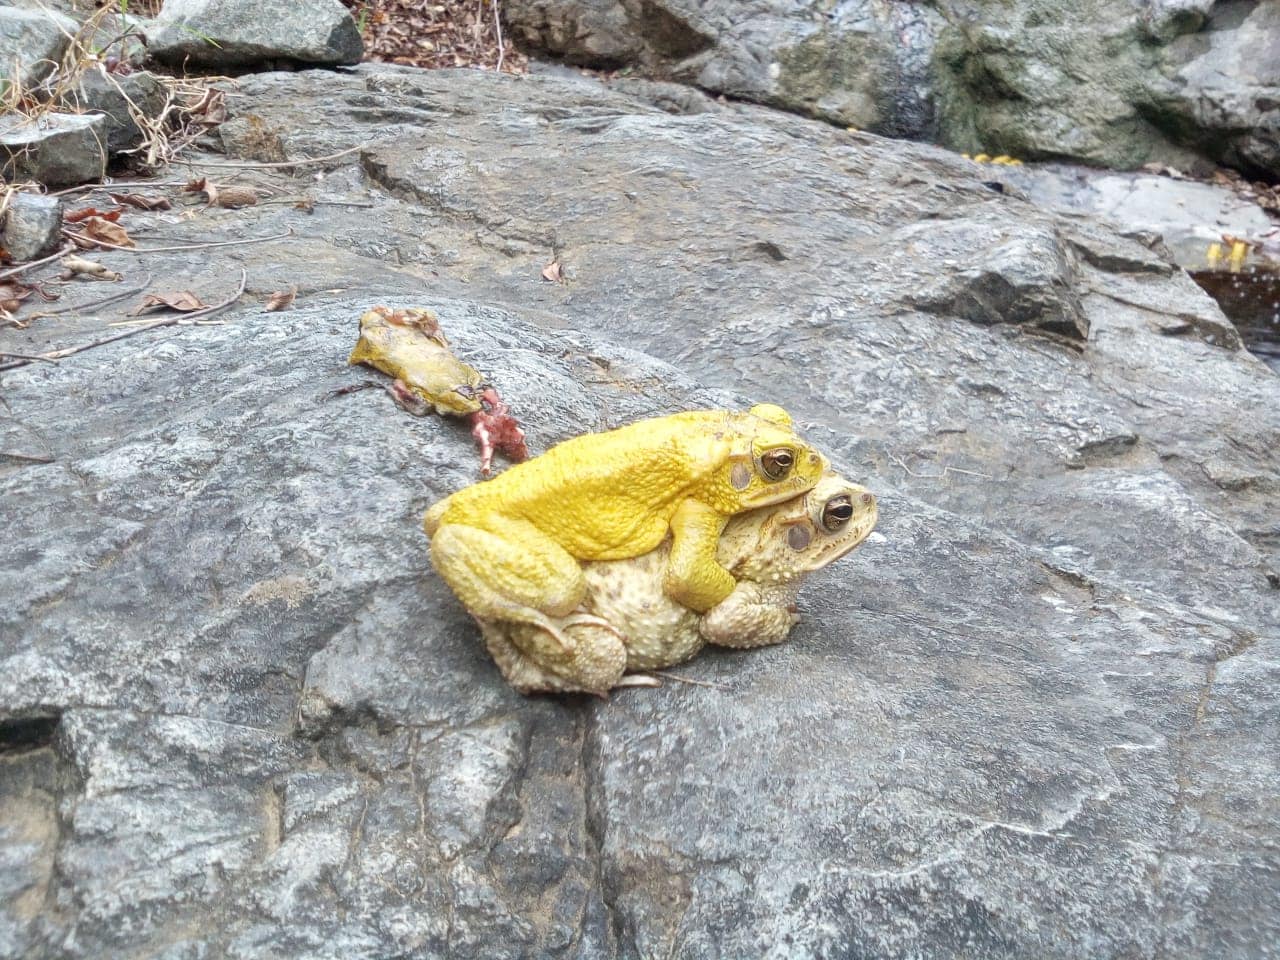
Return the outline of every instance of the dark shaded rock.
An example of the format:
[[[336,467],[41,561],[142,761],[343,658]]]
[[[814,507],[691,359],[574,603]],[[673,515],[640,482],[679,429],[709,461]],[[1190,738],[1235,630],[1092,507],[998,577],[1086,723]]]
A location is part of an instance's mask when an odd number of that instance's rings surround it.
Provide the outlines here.
[[[75,20],[52,10],[27,9],[20,7],[0,6],[0,70],[6,79],[12,77],[16,68],[16,79],[24,89],[32,87],[48,76],[61,60],[78,26]]]
[[[1273,3],[1253,3],[1231,0],[1215,5],[1201,32],[1180,37],[1168,47],[1165,72],[1172,78],[1152,77],[1148,111],[1169,135],[1224,164],[1270,180],[1280,179],[1280,6]]]
[[[357,63],[364,49],[355,21],[339,0],[167,0],[148,37],[150,54],[162,62],[176,65],[185,62],[211,68],[235,68],[279,60],[296,63],[332,65]]]
[[[81,73],[76,83],[62,98],[64,108],[79,113],[96,113],[104,116],[107,147],[112,155],[137,147],[143,141],[143,131],[131,111],[136,111],[146,118],[155,120],[165,108],[167,96],[164,86],[152,73],[136,72],[125,75],[106,73],[96,68]]]
[[[36,259],[54,249],[59,241],[62,224],[62,202],[56,198],[26,193],[17,193],[12,196],[0,232],[0,243],[14,260],[23,261]]]
[[[1043,229],[1007,230],[993,236],[988,223],[958,221],[929,222],[900,232],[895,238],[906,254],[953,264],[972,258],[976,250],[981,258],[976,265],[946,275],[913,295],[913,303],[923,311],[960,316],[979,324],[1026,324],[1082,340],[1088,337],[1088,321],[1080,309],[1073,255],[1055,232]]]
[[[0,156],[3,160],[3,176],[10,180],[30,180],[52,186],[83,183],[104,176],[107,160],[106,137],[106,120],[102,115],[47,113],[36,120],[13,114],[0,118]]]
[[[3,797],[32,827],[3,834],[0,934],[31,958],[190,956],[642,957],[1260,957],[1277,938],[1280,633],[1272,579],[1280,546],[1280,380],[1247,353],[1204,332],[1222,316],[1185,275],[1152,267],[1152,249],[1087,217],[1063,217],[987,189],[988,172],[937,149],[890,142],[747,106],[678,116],[587,81],[362,67],[345,76],[315,71],[242,77],[240,108],[280,134],[292,158],[365,148],[295,182],[325,201],[308,214],[281,203],[203,214],[201,240],[295,233],[268,245],[150,254],[145,265],[216,302],[248,271],[250,292],[299,286],[293,310],[266,314],[248,294],[216,326],[167,328],[3,374],[0,453],[41,454],[52,462],[0,458],[0,503],[19,504],[0,543],[0,719],[62,718]],[[881,499],[880,533],[803,590],[801,626],[777,649],[701,656],[681,672],[710,685],[620,691],[609,703],[518,696],[503,684],[465,613],[429,568],[420,518],[428,503],[476,478],[476,453],[461,423],[402,415],[380,389],[339,393],[374,376],[345,364],[362,310],[373,304],[433,306],[457,351],[504,390],[537,452],[570,435],[676,409],[768,399],[787,405],[810,437]],[[976,270],[1065,315],[1074,302],[1088,329],[1070,343],[970,321],[963,281]],[[14,351],[35,352],[100,337],[102,323],[71,317],[7,335]],[[958,286],[925,312],[913,300],[933,282]],[[571,283],[539,281],[552,255],[565,263]],[[139,277],[136,257],[105,251],[105,264]],[[1204,319],[1203,334],[1168,335],[1185,314]]]

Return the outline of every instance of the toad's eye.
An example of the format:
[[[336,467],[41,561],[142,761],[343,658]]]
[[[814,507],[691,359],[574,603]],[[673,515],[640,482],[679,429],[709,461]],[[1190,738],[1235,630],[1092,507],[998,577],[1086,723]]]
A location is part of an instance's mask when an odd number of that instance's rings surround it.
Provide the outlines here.
[[[837,532],[849,521],[853,514],[853,507],[849,495],[843,495],[832,498],[825,504],[822,515],[822,525],[829,532]]]
[[[793,452],[785,447],[766,452],[761,459],[761,471],[769,481],[779,481],[785,478],[790,472],[794,464],[795,458]]]

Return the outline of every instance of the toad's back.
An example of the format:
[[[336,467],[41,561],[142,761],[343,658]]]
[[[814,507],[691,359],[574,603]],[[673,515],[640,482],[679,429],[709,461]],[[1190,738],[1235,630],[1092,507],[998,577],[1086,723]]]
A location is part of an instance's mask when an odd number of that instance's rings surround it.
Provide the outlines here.
[[[670,518],[680,502],[695,492],[728,457],[733,445],[728,413],[723,411],[692,411],[640,422],[611,431],[569,439],[529,462],[513,466],[495,479],[467,487],[430,508],[425,521],[430,536],[441,523],[457,523],[503,533],[520,521],[528,522],[578,558],[600,560],[634,556],[654,548],[665,536]]]

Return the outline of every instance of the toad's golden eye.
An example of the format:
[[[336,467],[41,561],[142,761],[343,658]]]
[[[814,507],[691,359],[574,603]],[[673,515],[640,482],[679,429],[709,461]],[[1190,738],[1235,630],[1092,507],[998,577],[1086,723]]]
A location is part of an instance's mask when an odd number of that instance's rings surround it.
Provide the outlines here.
[[[795,461],[794,453],[790,449],[784,448],[778,448],[766,452],[761,459],[761,471],[768,480],[776,482],[782,480],[790,473]]]
[[[828,531],[834,533],[844,526],[853,515],[853,507],[849,495],[841,495],[831,499],[825,504],[822,515],[822,525]]]

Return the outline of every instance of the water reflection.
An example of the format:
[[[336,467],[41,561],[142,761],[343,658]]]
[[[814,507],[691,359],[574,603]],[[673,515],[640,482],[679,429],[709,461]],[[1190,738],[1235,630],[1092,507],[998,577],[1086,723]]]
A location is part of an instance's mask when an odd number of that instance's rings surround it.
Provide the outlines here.
[[[1235,272],[1217,270],[1193,271],[1190,276],[1216,300],[1225,314],[1237,327],[1247,347],[1276,371],[1280,373],[1280,273],[1253,268]]]

